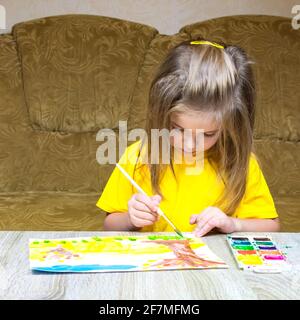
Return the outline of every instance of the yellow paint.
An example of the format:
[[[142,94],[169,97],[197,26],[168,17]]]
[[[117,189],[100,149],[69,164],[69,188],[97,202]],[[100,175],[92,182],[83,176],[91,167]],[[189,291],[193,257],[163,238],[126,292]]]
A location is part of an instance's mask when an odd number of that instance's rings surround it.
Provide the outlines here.
[[[255,255],[238,255],[237,258],[239,261],[246,265],[259,265],[263,264],[263,262],[261,258],[259,256]]]
[[[52,255],[56,255],[58,259],[64,258],[65,254],[62,252],[49,252],[59,247],[73,254],[78,254],[80,255],[98,253],[107,253],[120,255],[121,254],[141,255],[148,254],[161,254],[173,251],[169,247],[163,244],[159,244],[153,245],[153,242],[146,237],[137,237],[137,241],[132,241],[125,237],[117,240],[116,237],[103,237],[98,239],[93,237],[91,238],[76,239],[76,243],[71,239],[65,239],[47,240],[50,242],[39,241],[39,243],[30,242],[30,260],[41,260],[45,256]],[[196,249],[206,245],[205,244],[194,239],[190,239],[190,245],[192,249]],[[80,256],[75,259],[79,260]]]

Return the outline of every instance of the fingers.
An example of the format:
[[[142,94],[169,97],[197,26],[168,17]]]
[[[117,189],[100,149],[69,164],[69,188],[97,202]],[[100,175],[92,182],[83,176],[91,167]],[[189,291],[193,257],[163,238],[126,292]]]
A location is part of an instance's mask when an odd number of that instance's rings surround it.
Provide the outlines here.
[[[146,226],[152,225],[153,223],[152,221],[138,218],[136,216],[132,216],[134,217],[131,217],[131,221],[133,224],[135,226],[139,228]]]
[[[198,219],[199,214],[194,214],[190,216],[190,224],[195,224],[197,221],[197,217]]]
[[[190,220],[190,224],[194,224],[199,222],[202,221],[207,221],[207,220],[210,216],[210,212],[206,209],[205,209],[200,213],[202,214],[195,214],[191,215]]]
[[[158,204],[159,202],[157,197],[153,200],[152,198],[147,196],[139,193],[134,196],[136,201],[138,201],[146,205],[152,212],[156,212],[158,208]]]
[[[154,223],[158,218],[158,214],[156,213],[150,213],[146,211],[142,210],[144,209],[139,209],[135,207],[133,207],[132,212],[133,215],[138,218],[151,221]]]
[[[159,195],[156,195],[149,197],[153,200],[160,202],[161,200],[161,196]]]
[[[206,212],[199,214],[197,220],[197,229],[200,230],[203,226],[204,228],[204,225],[208,223],[208,221],[215,215],[211,212]]]
[[[133,208],[135,212],[137,217],[148,219],[155,221],[158,215],[157,213],[150,210],[148,206],[147,206],[143,203],[138,201],[134,201],[132,204],[132,208]]]
[[[141,227],[145,226],[150,225],[157,221],[159,217],[157,211],[159,203],[161,200],[161,196],[157,195],[150,197],[143,194],[134,194],[128,203],[128,211],[131,222],[137,227]]]
[[[196,215],[192,215],[190,220],[197,224],[197,225],[194,232],[196,236],[200,237],[205,235],[206,234],[214,228],[218,226],[218,221],[217,216],[218,218],[218,212],[212,207],[207,207],[207,208],[203,210],[200,214]]]
[[[214,228],[217,227],[216,219],[212,218],[211,219],[207,221],[203,224],[201,226],[197,226],[196,230],[195,231],[195,235],[199,237],[201,237],[208,233],[209,232]]]
[[[223,211],[216,207],[208,207],[200,213],[197,217],[196,220],[197,226],[195,229],[195,235],[200,237],[203,236],[212,230],[212,229],[217,228],[220,232],[229,233],[235,228],[233,220],[224,213]]]

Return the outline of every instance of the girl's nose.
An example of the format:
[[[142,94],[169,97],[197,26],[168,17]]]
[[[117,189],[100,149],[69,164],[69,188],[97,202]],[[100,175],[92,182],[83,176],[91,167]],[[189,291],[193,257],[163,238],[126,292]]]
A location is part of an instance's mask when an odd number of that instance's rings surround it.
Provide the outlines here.
[[[187,131],[184,135],[183,140],[184,150],[187,152],[191,152],[195,150],[196,146],[195,135],[191,132]]]
[[[193,152],[197,150],[195,149],[202,150],[203,150],[204,146],[204,137],[203,130],[200,131],[188,133],[183,137],[184,141],[183,142],[184,150],[187,152]]]

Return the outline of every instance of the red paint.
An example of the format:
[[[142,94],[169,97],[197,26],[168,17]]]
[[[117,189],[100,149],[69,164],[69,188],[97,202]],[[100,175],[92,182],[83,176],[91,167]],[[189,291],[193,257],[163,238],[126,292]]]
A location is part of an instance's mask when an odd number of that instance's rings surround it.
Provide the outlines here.
[[[238,253],[244,255],[249,255],[256,254],[256,251],[254,250],[238,250]]]

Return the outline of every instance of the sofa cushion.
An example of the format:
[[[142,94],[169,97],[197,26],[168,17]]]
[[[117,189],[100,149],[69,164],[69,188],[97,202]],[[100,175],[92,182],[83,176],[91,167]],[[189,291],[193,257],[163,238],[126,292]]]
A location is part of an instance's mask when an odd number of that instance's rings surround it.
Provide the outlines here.
[[[274,199],[276,207],[279,213],[279,217],[281,225],[281,230],[279,231],[288,232],[299,232],[300,230],[300,197],[298,196],[275,196]]]
[[[294,196],[300,198],[300,152],[299,143],[295,142],[265,139],[259,139],[254,141],[254,151],[258,158],[262,170],[266,179],[271,192],[273,196]],[[300,207],[299,209],[299,215],[300,213]]]
[[[100,194],[93,193],[83,194],[57,192],[16,192],[14,193],[0,193],[0,230],[81,230],[102,230],[103,222],[105,215],[95,204]]]
[[[217,18],[203,22],[191,24],[180,29],[180,31],[188,34],[193,37],[201,37],[213,40],[217,42],[222,41],[228,44],[238,45],[245,49],[255,63],[254,68],[257,86],[257,109],[255,129],[255,137],[263,137],[276,138],[293,141],[300,141],[300,114],[299,109],[300,105],[300,92],[299,88],[300,78],[300,31],[292,29],[291,19],[282,17],[251,15],[242,15]]]
[[[85,15],[66,15],[38,19],[17,24],[13,28],[13,33],[18,45],[18,49],[22,65],[25,98],[32,126],[34,129],[41,130],[71,132],[83,132],[96,131],[101,128],[113,128],[118,126],[118,120],[128,120],[130,111],[131,99],[140,67],[142,63],[149,44],[158,32],[152,27],[137,23],[108,17]]]
[[[16,42],[11,34],[0,35],[0,151],[0,192],[39,191],[76,192],[80,193],[101,192],[113,168],[113,165],[100,165],[96,159],[96,153],[100,143],[96,139],[97,132],[83,132],[73,133],[33,130],[24,100],[21,64],[19,60]]]
[[[32,152],[31,144],[28,139],[32,130],[29,123],[27,110],[24,101],[23,87],[20,62],[19,61],[16,43],[11,34],[0,35],[0,151],[0,192],[9,191],[15,191],[29,184],[30,177],[26,173],[31,164]],[[34,148],[34,152],[38,151]]]

